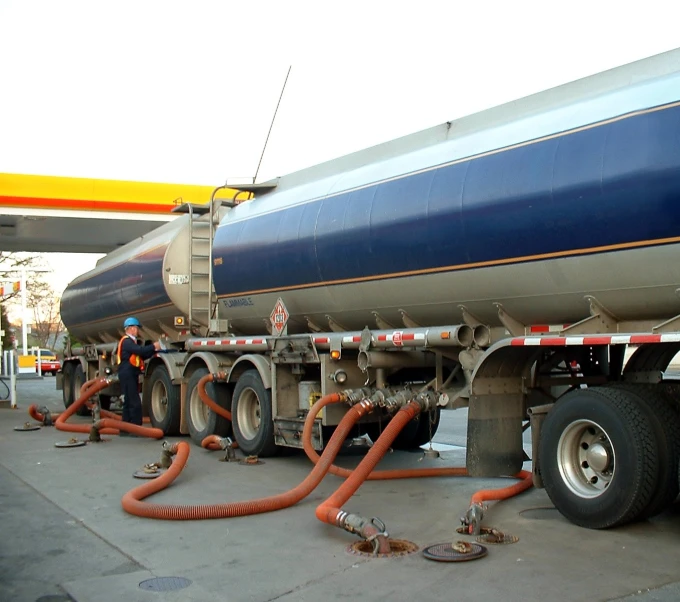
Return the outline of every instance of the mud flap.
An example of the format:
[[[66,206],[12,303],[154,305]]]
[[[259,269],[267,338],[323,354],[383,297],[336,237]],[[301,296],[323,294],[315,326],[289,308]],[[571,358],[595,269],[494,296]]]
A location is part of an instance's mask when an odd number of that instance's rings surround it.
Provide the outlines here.
[[[513,475],[521,470],[524,460],[522,437],[522,422],[524,414],[523,394],[497,394],[495,395],[474,395],[470,397],[468,420],[467,452],[466,463],[468,473],[472,476],[487,477]]]

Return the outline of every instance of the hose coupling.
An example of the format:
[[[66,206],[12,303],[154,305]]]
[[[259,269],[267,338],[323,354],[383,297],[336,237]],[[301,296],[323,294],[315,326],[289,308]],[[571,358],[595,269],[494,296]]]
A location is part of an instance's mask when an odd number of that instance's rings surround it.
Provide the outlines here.
[[[437,407],[440,395],[436,392],[431,390],[427,390],[422,392],[417,395],[415,399],[421,406],[421,411],[426,412],[435,410]]]
[[[211,374],[213,383],[222,382],[226,382],[227,378],[227,376],[225,372],[222,371]]]
[[[381,553],[386,553],[390,551],[388,539],[388,534],[385,523],[380,519],[376,517],[372,517],[364,535],[367,542],[371,543],[372,547],[372,551],[374,555]]]
[[[482,504],[477,503],[473,503],[466,512],[465,516],[461,517],[461,524],[466,527],[468,534],[473,535],[481,535],[481,525],[485,508]]]
[[[340,394],[344,401],[350,406],[354,405],[371,396],[373,389],[366,387],[362,388],[342,391]]]
[[[170,467],[172,463],[173,459],[172,460],[173,452],[169,449],[163,448],[161,454],[161,458],[159,463],[160,467],[166,469]]]
[[[412,391],[408,389],[404,389],[397,392],[393,395],[385,399],[382,405],[388,412],[393,413],[395,412],[412,401],[414,395]]]
[[[226,450],[234,448],[234,442],[230,437],[226,436],[224,437],[220,437],[217,442],[221,450]]]
[[[43,426],[54,426],[54,423],[52,419],[51,414],[49,410],[46,406],[44,406],[40,408],[39,413],[43,416],[43,420],[42,422]]]
[[[369,399],[373,403],[383,407],[387,399],[395,394],[396,390],[388,387],[388,388],[379,389],[373,392]]]
[[[99,428],[97,423],[94,423],[90,429],[89,436],[89,441],[94,442],[101,442],[102,440],[100,435]]]

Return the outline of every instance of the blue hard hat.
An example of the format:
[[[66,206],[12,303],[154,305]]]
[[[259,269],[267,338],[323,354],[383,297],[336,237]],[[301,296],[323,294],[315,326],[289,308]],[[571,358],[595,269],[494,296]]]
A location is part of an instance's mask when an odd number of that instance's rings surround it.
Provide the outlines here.
[[[124,322],[124,328],[131,327],[129,326],[134,326],[141,327],[141,324],[137,318],[133,317],[128,317]]]

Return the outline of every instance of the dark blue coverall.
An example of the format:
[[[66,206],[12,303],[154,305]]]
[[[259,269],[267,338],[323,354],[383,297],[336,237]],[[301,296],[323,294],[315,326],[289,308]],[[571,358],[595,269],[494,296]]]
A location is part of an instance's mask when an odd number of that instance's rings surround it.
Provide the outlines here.
[[[137,355],[144,360],[150,359],[156,352],[153,344],[142,346],[138,345],[131,337],[126,336],[122,343],[120,355],[121,359],[117,372],[124,397],[122,419],[127,422],[134,424],[141,425],[143,421],[141,400],[139,394],[139,376],[141,372],[140,368],[132,365],[129,360],[131,355]]]

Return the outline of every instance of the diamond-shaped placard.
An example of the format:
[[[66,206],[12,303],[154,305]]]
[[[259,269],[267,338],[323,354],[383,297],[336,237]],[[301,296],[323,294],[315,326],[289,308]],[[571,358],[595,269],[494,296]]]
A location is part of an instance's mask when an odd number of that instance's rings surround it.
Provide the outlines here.
[[[272,328],[272,334],[275,336],[279,336],[287,333],[286,327],[289,318],[289,314],[287,309],[281,298],[279,298],[276,303],[270,317]]]

